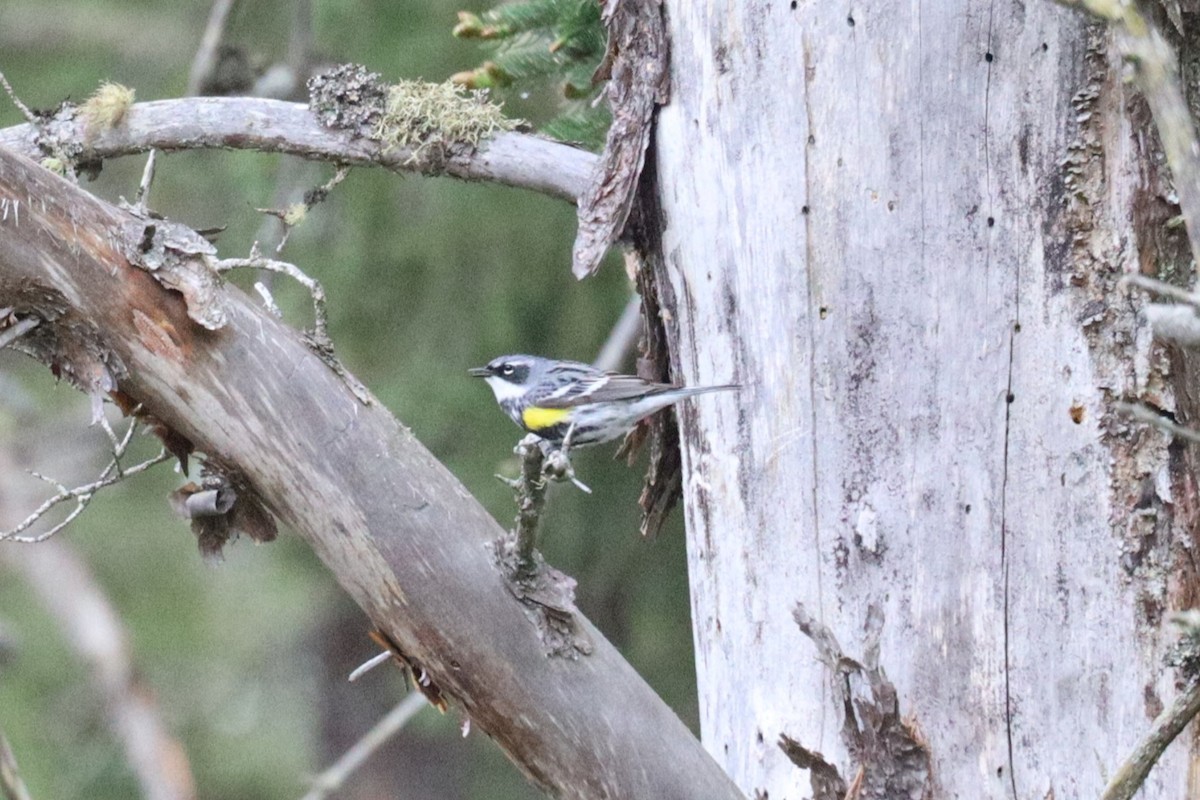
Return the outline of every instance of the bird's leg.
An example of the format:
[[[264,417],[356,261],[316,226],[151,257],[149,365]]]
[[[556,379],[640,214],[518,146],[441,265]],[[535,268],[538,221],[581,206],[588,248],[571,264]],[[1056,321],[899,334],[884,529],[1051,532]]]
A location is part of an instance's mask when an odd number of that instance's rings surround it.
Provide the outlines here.
[[[569,458],[569,450],[572,437],[575,431],[575,423],[572,422],[559,448],[549,455],[547,462],[547,471],[559,478],[565,478],[569,480],[578,488],[586,493],[591,494],[591,489],[577,478]]]

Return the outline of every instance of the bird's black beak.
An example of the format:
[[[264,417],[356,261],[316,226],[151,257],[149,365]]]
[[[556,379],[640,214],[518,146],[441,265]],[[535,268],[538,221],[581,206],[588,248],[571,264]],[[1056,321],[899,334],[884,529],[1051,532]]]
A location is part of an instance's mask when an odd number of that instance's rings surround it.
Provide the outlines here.
[[[468,374],[473,377],[489,377],[492,373],[488,367],[476,367],[468,369]]]

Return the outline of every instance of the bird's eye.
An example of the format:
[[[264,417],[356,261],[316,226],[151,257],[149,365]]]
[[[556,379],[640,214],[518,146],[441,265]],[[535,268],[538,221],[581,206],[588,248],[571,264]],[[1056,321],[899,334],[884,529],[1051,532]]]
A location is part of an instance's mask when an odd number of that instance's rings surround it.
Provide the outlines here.
[[[510,376],[514,374],[515,370],[512,364],[506,363],[500,367],[500,371],[501,375],[506,376]]]

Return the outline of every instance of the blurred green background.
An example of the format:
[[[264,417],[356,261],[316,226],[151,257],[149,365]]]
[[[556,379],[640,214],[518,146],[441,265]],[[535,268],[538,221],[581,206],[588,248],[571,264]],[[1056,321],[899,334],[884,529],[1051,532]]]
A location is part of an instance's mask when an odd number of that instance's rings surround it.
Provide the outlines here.
[[[501,353],[525,351],[584,360],[595,358],[632,291],[618,260],[582,284],[569,275],[574,208],[529,192],[358,169],[293,234],[282,256],[323,281],[329,300],[330,330],[341,359],[506,526],[515,512],[510,492],[492,474],[513,471],[510,452],[519,432],[498,410],[488,390],[465,372]],[[164,466],[102,494],[62,538],[86,559],[128,627],[135,666],[156,694],[162,713],[187,750],[202,798],[291,798],[405,695],[398,669],[378,669],[351,686],[344,675],[376,651],[366,636],[367,622],[302,543],[287,533],[268,547],[237,541],[217,568],[202,563],[188,527],[169,512],[166,498],[183,477]],[[679,517],[653,542],[638,536],[641,464],[628,470],[607,446],[577,455],[576,468],[595,493],[589,497],[569,486],[553,487],[541,547],[551,563],[579,579],[578,603],[693,730],[697,719],[684,547]],[[0,721],[35,798],[128,798],[139,790],[87,672],[28,586],[0,551]],[[209,11],[209,2],[0,2],[0,67],[28,106],[47,109],[65,98],[83,100],[104,79],[134,87],[139,101],[180,96]],[[217,242],[223,257],[244,256],[257,236],[273,242],[279,228],[253,209],[281,206],[328,179],[334,170],[255,153],[195,152],[161,157],[150,206],[196,228],[227,227]],[[450,1],[316,0],[311,4],[311,41],[319,61],[363,63],[386,78],[441,79],[476,66],[486,54],[449,34],[459,9],[482,12],[487,6]],[[480,730],[463,740],[456,715],[427,710],[350,780],[338,797],[528,798],[539,797]],[[107,445],[83,398],[33,361],[0,353],[0,440],[21,466],[80,483],[93,476]],[[264,66],[283,59],[296,24],[293,3],[237,3],[226,38]],[[143,157],[108,162],[99,178],[84,187],[109,200],[134,196]],[[508,112],[537,122],[553,116],[553,93],[533,87],[506,95]],[[275,280],[275,296],[294,326],[308,326],[312,312],[306,292]],[[21,519],[49,490],[31,478],[10,476],[31,506],[2,510]],[[22,122],[12,105],[0,99],[0,127]],[[144,441],[137,454],[156,453],[156,443]]]

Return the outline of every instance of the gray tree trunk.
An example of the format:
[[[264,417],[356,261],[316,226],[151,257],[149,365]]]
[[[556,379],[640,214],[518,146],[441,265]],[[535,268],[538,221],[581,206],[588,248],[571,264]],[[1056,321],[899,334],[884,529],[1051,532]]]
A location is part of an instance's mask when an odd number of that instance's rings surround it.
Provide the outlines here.
[[[1171,216],[1147,118],[1107,50],[1107,33],[1080,15],[1047,2],[748,2],[666,3],[672,46],[672,96],[657,129],[657,171],[664,222],[660,279],[675,362],[685,383],[741,382],[740,395],[715,396],[682,409],[686,502],[704,744],[751,798],[834,797],[857,782],[863,797],[1094,798],[1176,689],[1164,664],[1166,615],[1196,595],[1194,574],[1178,564],[1187,523],[1165,436],[1114,415],[1111,400],[1140,398],[1170,408],[1165,357],[1135,315],[1139,299],[1116,285],[1122,272],[1188,265],[1161,223]],[[1199,797],[1200,778],[1188,778],[1195,740],[1184,736],[1150,775],[1144,798]],[[795,767],[778,744],[789,736],[793,756],[813,770]],[[811,620],[805,636],[794,617],[798,602]]]

